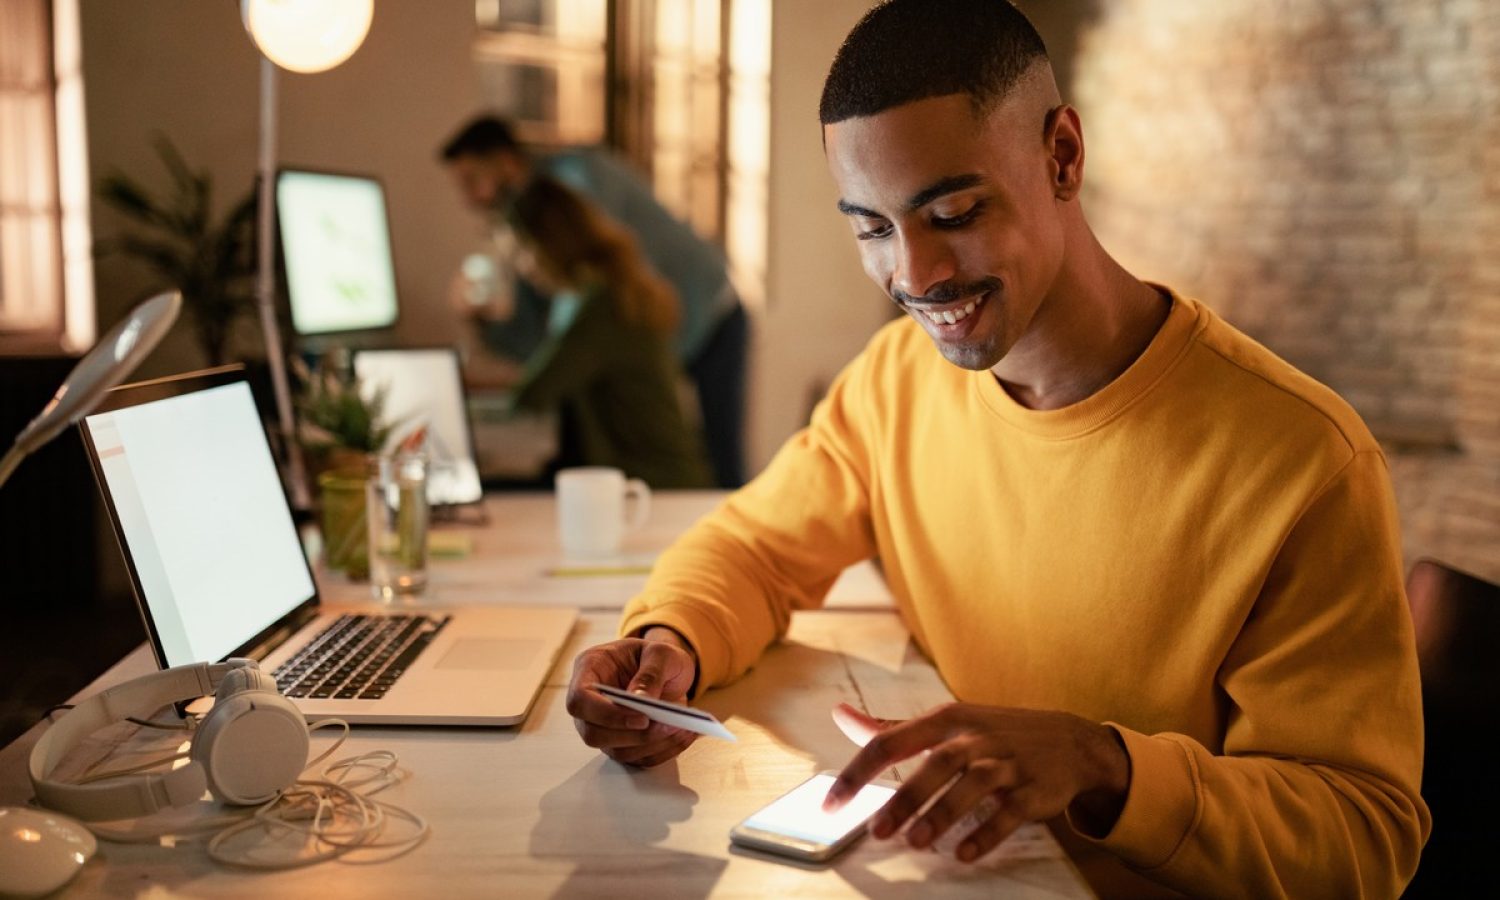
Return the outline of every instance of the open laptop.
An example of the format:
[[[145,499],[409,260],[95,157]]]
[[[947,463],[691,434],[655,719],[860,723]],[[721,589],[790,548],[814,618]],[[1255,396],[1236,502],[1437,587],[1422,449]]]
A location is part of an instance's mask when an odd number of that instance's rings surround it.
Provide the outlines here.
[[[238,365],[116,388],[79,426],[124,556],[158,664],[163,667],[242,656],[255,657],[310,720],[337,716],[352,723],[473,725],[508,725],[522,721],[576,621],[576,610],[473,606],[447,611],[421,607],[344,611],[323,610],[251,391]]]
[[[482,499],[482,488],[475,457],[457,351],[452,348],[358,350],[354,356],[354,369],[365,392],[385,391],[385,420],[396,423],[388,442],[393,447],[418,428],[426,427],[426,445],[430,459],[428,490],[429,503],[442,506],[477,503]]]

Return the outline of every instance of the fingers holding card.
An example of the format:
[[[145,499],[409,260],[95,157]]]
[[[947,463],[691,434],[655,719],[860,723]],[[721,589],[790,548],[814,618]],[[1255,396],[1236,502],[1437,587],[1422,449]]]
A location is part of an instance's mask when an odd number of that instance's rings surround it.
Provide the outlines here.
[[[657,722],[697,733],[735,742],[737,737],[710,713],[700,709],[628,692],[619,688],[597,683],[593,688],[617,705],[640,713]]]

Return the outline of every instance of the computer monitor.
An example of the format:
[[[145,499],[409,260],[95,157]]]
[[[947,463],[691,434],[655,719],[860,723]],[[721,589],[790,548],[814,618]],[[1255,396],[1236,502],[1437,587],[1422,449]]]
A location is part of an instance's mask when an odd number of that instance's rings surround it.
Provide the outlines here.
[[[297,335],[308,336],[382,329],[394,325],[398,314],[396,283],[384,192],[379,180],[366,176],[285,168],[278,172],[276,187],[277,220],[292,324]]]

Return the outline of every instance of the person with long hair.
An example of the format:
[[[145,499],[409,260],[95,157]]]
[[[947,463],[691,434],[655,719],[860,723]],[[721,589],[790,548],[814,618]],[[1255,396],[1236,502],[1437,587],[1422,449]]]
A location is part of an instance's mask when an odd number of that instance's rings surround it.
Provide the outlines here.
[[[596,207],[555,179],[541,175],[531,179],[510,204],[506,217],[517,242],[516,270],[542,292],[577,300],[569,322],[554,331],[530,357],[516,395],[516,405],[534,409],[558,408],[563,421],[559,465],[606,465],[616,467],[656,488],[710,487],[714,482],[700,435],[684,414],[677,387],[684,377],[670,345],[682,312],[672,287],[651,269],[629,233]]]
[[[719,488],[735,488],[745,483],[744,429],[750,322],[728,273],[728,263],[721,249],[660,203],[649,183],[620,156],[603,147],[553,148],[541,153],[520,143],[511,122],[485,113],[467,122],[440,147],[438,156],[466,206],[483,216],[491,230],[489,252],[472,255],[449,287],[452,307],[470,326],[486,352],[470,359],[471,372],[503,380],[494,363],[528,360],[546,337],[551,298],[531,285],[509,266],[511,234],[502,226],[505,210],[530,179],[539,174],[557,179],[607,216],[637,242],[641,256],[677,294],[681,317],[668,343],[696,391],[697,413],[712,470]]]

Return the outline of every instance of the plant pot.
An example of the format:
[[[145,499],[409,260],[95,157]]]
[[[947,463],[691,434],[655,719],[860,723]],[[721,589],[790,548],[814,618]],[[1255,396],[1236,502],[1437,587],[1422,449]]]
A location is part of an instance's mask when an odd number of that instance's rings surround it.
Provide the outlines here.
[[[324,472],[318,476],[320,498],[324,561],[328,568],[344,572],[349,578],[361,580],[369,577],[367,508],[365,471],[362,464],[358,469],[337,469]]]

